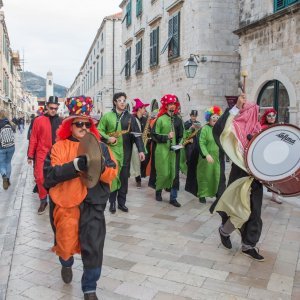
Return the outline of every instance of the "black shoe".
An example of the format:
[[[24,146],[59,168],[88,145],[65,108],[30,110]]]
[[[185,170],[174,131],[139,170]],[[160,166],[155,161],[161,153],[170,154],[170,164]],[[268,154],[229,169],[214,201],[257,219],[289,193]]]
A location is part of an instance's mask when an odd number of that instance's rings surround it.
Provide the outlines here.
[[[9,179],[5,176],[3,176],[3,189],[6,190],[8,189],[9,185]]]
[[[35,185],[32,192],[34,193],[38,193],[38,189],[37,185]]]
[[[254,248],[244,251],[242,251],[243,254],[257,261],[261,261],[260,262],[264,261],[264,257],[263,256],[259,254],[259,252],[258,248]]]
[[[177,202],[176,198],[175,200],[170,200],[170,202],[169,203],[174,206],[177,207],[181,207],[181,204],[178,202]]]
[[[98,298],[95,292],[91,293],[85,293],[84,296],[84,300],[98,300]]]
[[[62,266],[61,272],[61,276],[64,283],[69,284],[72,280],[73,276],[72,269],[71,267],[66,267]]]
[[[200,197],[199,200],[199,202],[205,204],[206,202],[206,198],[204,197]]]
[[[113,215],[116,211],[116,206],[115,202],[110,203],[110,207],[109,210]]]
[[[155,199],[156,197],[156,201],[160,201],[160,203],[163,199],[162,198],[161,192],[156,192]]]
[[[48,204],[47,202],[41,202],[40,206],[38,210],[38,215],[41,215],[45,213],[45,210]]]
[[[219,226],[219,231],[221,242],[224,247],[228,249],[231,249],[232,247],[232,245],[229,234],[228,236],[224,236],[221,232],[221,228]]]
[[[119,209],[124,212],[128,212],[128,209],[125,205],[124,203],[124,205],[118,204],[118,209]]]

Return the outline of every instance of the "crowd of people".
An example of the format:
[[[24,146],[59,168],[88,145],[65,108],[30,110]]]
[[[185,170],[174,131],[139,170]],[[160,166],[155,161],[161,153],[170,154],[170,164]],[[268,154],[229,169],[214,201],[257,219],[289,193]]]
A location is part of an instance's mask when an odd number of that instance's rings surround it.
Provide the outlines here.
[[[260,182],[250,177],[244,163],[244,149],[254,134],[271,125],[276,121],[277,112],[273,109],[265,111],[259,122],[259,109],[257,105],[246,101],[246,95],[242,94],[233,108],[227,109],[223,114],[220,107],[212,106],[205,111],[205,125],[198,122],[198,110],[192,110],[188,121],[184,122],[180,114],[181,108],[178,96],[169,93],[161,97],[161,107],[147,113],[148,104],[139,99],[135,99],[132,114],[128,110],[126,93],[116,93],[113,97],[113,109],[102,116],[100,120],[94,120],[91,116],[93,105],[91,98],[84,96],[69,98],[66,102],[70,115],[62,120],[57,114],[59,103],[57,97],[51,96],[48,100],[44,111],[32,119],[28,132],[28,163],[34,167],[35,189],[40,199],[38,214],[43,214],[49,203],[50,221],[54,234],[54,250],[62,266],[61,271],[62,280],[67,284],[72,281],[72,266],[74,262],[73,255],[81,253],[83,264],[82,289],[85,300],[97,300],[96,287],[101,274],[103,251],[106,229],[104,211],[109,200],[109,211],[112,215],[118,209],[125,213],[130,212],[127,204],[128,180],[130,176],[135,178],[137,188],[142,188],[142,178],[149,177],[148,186],[154,189],[153,199],[160,202],[168,195],[170,205],[180,209],[178,194],[180,183],[180,171],[186,175],[185,190],[199,199],[200,205],[204,205],[208,198],[216,198],[210,208],[211,213],[217,212],[221,218],[219,230],[221,243],[228,249],[232,248],[230,234],[235,230],[241,231],[242,253],[258,261],[265,260],[256,247],[262,231],[261,209],[263,194],[263,188]],[[89,162],[86,155],[78,155],[78,149],[81,141],[88,132],[97,139],[102,151],[100,176],[95,186],[89,189],[80,178],[89,168]],[[0,115],[0,168],[3,179],[3,188],[7,189],[10,185],[11,159],[15,149],[13,137],[15,129],[13,125],[1,110]],[[227,184],[225,173],[225,154],[231,159],[232,165]],[[273,193],[272,200],[281,204],[277,194]],[[23,130],[22,123],[18,123],[21,133]]]

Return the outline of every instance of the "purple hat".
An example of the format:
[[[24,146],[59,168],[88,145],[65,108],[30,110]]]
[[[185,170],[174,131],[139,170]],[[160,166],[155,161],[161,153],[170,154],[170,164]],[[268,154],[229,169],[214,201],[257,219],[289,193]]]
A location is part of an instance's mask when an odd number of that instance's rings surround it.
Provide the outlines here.
[[[133,100],[136,102],[136,103],[134,107],[133,108],[133,112],[136,113],[140,107],[141,108],[146,107],[150,105],[151,104],[145,104],[139,99],[137,98]]]

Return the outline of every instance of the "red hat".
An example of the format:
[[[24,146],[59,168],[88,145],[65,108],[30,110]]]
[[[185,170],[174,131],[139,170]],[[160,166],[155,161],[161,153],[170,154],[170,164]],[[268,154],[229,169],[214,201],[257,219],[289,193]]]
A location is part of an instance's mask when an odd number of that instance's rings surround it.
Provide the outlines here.
[[[145,104],[138,98],[134,99],[134,100],[136,103],[134,107],[133,106],[133,111],[134,113],[138,111],[139,108],[141,108],[149,106],[149,104]]]
[[[67,99],[65,103],[69,111],[69,117],[73,117],[71,118],[78,117],[90,117],[90,114],[93,108],[93,102],[91,98],[89,97],[81,96],[77,96],[79,97],[75,97],[67,98]]]
[[[180,104],[176,95],[172,94],[167,94],[162,97],[160,102],[161,102],[162,105],[158,114],[158,118],[167,112],[167,106],[170,104],[175,104],[176,106],[175,110],[175,114],[177,113],[179,108]]]

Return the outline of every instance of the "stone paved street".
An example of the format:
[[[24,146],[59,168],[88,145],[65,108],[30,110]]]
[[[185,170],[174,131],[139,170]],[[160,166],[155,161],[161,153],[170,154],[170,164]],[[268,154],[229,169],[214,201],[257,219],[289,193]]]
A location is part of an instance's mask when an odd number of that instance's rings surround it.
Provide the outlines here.
[[[198,200],[189,194],[181,191],[178,200],[183,206],[178,209],[170,206],[167,201],[168,193],[163,194],[164,201],[160,204],[153,199],[154,191],[146,187],[146,180],[141,190],[137,190],[134,183],[131,179],[128,200],[129,214],[118,212],[114,215],[107,214],[107,232],[103,270],[97,293],[103,299],[111,300],[116,299],[174,300],[191,299],[218,299],[226,300],[259,299],[263,300],[272,299],[300,299],[300,262],[299,258],[300,238],[300,207],[296,198],[289,199],[281,205],[268,201],[270,194],[265,194],[262,215],[264,226],[259,248],[266,259],[265,262],[254,262],[240,253],[240,236],[235,232],[232,237],[233,249],[227,250],[221,246],[217,229],[220,221],[218,215],[211,216],[208,210],[210,202],[205,205],[199,204]],[[0,190],[0,291],[0,299],[17,300],[49,300],[74,300],[83,298],[80,285],[82,267],[80,256],[76,257],[73,271],[75,276],[71,285],[63,284],[60,277],[60,266],[57,258],[51,251],[53,236],[48,219],[48,214],[37,216],[38,200],[36,194],[32,194],[33,182],[32,170],[25,164],[27,144],[18,136],[18,150],[14,158],[13,185],[9,191]]]

